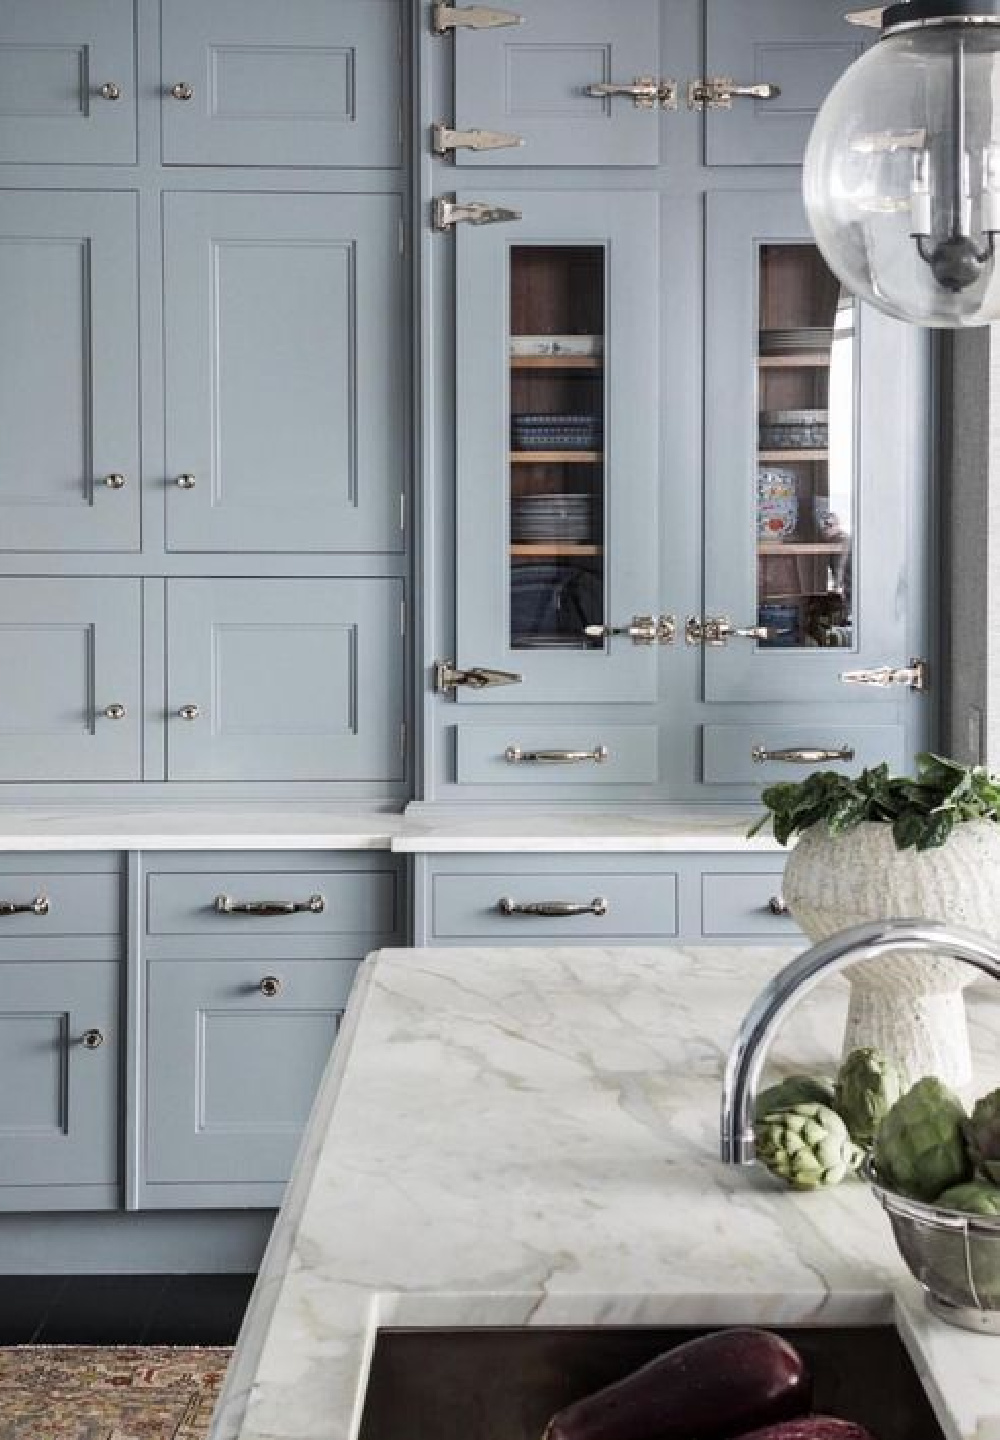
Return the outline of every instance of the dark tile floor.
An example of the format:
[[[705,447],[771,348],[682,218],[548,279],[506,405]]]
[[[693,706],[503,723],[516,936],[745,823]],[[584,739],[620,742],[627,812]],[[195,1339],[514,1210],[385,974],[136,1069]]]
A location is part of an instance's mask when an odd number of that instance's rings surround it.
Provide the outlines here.
[[[44,1277],[0,1276],[0,1345],[37,1344],[72,1344],[225,1345],[234,1343],[255,1281],[255,1275],[198,1274],[173,1276],[156,1275],[118,1276],[85,1275]]]

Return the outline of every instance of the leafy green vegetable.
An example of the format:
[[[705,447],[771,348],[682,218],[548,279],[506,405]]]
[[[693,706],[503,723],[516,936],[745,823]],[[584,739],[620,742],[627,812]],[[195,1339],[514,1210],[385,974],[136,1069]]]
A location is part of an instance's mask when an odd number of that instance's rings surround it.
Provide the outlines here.
[[[854,779],[831,771],[815,772],[800,782],[786,782],[767,787],[761,796],[767,812],[750,828],[749,836],[757,835],[770,820],[775,838],[782,844],[815,824],[825,823],[831,836],[846,834],[864,822],[891,824],[896,848],[923,851],[943,846],[957,823],[974,820],[1000,821],[1000,779],[981,766],[967,767],[941,756],[925,753],[918,755],[916,777],[892,776],[886,763],[864,770]]]

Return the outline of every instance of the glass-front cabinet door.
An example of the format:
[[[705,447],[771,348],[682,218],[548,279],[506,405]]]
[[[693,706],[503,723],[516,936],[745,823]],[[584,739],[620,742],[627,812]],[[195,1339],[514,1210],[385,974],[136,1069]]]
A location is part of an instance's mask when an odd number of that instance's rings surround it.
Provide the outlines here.
[[[914,639],[913,586],[907,568],[914,480],[925,448],[920,340],[915,333],[855,301],[832,275],[810,238],[799,197],[785,191],[710,196],[707,269],[705,614],[691,639],[704,645],[706,700],[842,701],[887,698],[886,689],[845,684],[844,672],[907,664]]]
[[[663,583],[656,566],[656,479],[659,396],[656,365],[657,203],[648,193],[497,195],[490,186],[490,203],[521,211],[519,221],[457,229],[457,651],[460,665],[501,668],[521,675],[521,685],[483,692],[489,701],[641,701],[655,696],[657,651],[666,634],[660,619]],[[477,692],[465,688],[461,700],[475,700]]]

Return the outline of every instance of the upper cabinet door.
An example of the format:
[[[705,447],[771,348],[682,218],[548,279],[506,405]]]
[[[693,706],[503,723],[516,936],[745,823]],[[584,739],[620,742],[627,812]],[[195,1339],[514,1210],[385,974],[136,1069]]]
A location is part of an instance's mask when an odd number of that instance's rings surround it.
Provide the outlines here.
[[[597,700],[633,702],[655,698],[658,647],[653,637],[600,634],[604,624],[622,632],[658,610],[661,580],[657,572],[656,502],[659,396],[657,376],[657,327],[649,320],[658,290],[658,199],[647,193],[499,193],[491,186],[489,201],[524,212],[515,224],[457,228],[457,663],[498,668],[522,674],[523,684],[500,689],[459,689],[461,703]]]
[[[593,96],[587,93],[591,85],[634,85],[639,79],[659,83],[659,0],[514,0],[503,7],[522,16],[523,24],[494,29],[457,29],[455,33],[455,127],[460,130],[477,129],[521,137],[522,147],[483,150],[456,149],[455,161],[462,166],[597,166],[656,165],[659,160],[662,111],[657,104],[628,96]]]
[[[400,201],[393,196],[186,194],[165,196],[167,548],[176,551],[392,552],[403,548],[401,497],[405,474],[405,314],[399,237]]]
[[[133,0],[101,0],[101,4],[81,4],[79,0],[5,0],[0,7],[0,162],[43,163],[134,163],[136,159],[135,24]]]
[[[709,165],[799,165],[818,109],[835,81],[862,52],[866,41],[874,32],[851,25],[846,21],[844,0],[706,0],[706,81],[719,80],[737,86],[776,86],[779,93],[767,98],[733,96],[730,103],[705,108],[706,160]]]
[[[139,548],[137,219],[135,197],[124,193],[33,191],[0,192],[0,508],[0,551],[131,551]]]
[[[799,194],[783,191],[710,195],[707,263],[705,615],[729,620],[738,630],[763,629],[763,637],[723,636],[705,647],[705,697],[711,701],[810,701],[913,706],[911,692],[845,684],[844,672],[907,665],[917,643],[918,578],[909,569],[911,496],[920,494],[927,449],[926,342],[917,331],[860,304],[841,288],[812,242]]]
[[[128,579],[58,579],[19,577],[0,580],[0,782],[139,780],[140,772],[141,703],[140,656],[141,600],[140,581]]]
[[[402,630],[402,580],[362,579],[168,580],[168,778],[172,780],[227,780],[384,781],[402,779],[405,670]]]
[[[402,159],[400,0],[187,0],[162,0],[162,70],[163,159],[166,164],[339,167],[397,167]]]

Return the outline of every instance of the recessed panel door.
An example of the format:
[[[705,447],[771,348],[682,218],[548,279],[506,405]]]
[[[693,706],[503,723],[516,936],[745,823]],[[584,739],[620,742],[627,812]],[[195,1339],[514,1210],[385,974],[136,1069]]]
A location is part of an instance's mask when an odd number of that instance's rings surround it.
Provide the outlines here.
[[[455,158],[460,166],[616,165],[656,165],[660,158],[660,126],[668,123],[657,97],[587,93],[592,86],[659,84],[659,5],[650,0],[513,0],[504,7],[521,15],[524,23],[493,29],[457,29],[455,35],[455,127],[514,134],[524,141],[521,147],[482,150],[456,149]]]
[[[139,549],[137,213],[134,195],[102,192],[9,191],[0,193],[0,509],[0,550],[24,552],[127,551]]]
[[[140,776],[141,700],[141,581],[126,579],[46,579],[15,577],[0,580],[0,781],[17,782],[138,780]]]
[[[730,89],[731,101],[708,99],[705,111],[706,158],[708,165],[800,165],[815,117],[829,90],[877,32],[851,25],[844,17],[848,7],[839,0],[706,0],[706,80],[722,82],[722,90]],[[739,88],[764,89],[763,93],[739,95]]]
[[[909,497],[922,492],[927,406],[925,336],[858,303],[830,273],[810,236],[798,193],[771,192],[711,195],[708,209],[705,617],[732,627],[704,635],[705,697],[715,701],[832,701],[885,708],[882,715],[867,714],[868,723],[893,720],[923,703],[905,690],[846,684],[840,676],[863,668],[906,667],[918,644],[922,577],[910,563],[915,553]]]
[[[657,327],[650,315],[658,290],[657,198],[645,193],[498,193],[491,186],[490,201],[523,211],[517,223],[457,229],[457,652],[459,664],[505,669],[523,676],[523,684],[484,691],[460,688],[460,703],[595,700],[626,703],[655,698],[659,642],[641,621],[653,624],[670,589],[669,577],[658,574],[656,505],[658,440]]]
[[[402,625],[403,582],[390,579],[213,579],[168,580],[167,634],[168,724],[168,778],[172,780],[241,780],[384,781],[402,778],[405,676]]]
[[[402,57],[400,0],[166,0],[162,4],[162,89],[163,157],[166,164],[249,166],[398,166],[401,162],[402,128],[400,80]]]
[[[392,196],[184,194],[165,198],[166,378],[166,479],[168,548],[175,551],[398,552],[403,544],[401,497],[405,482],[405,319],[400,242],[400,201]]]
[[[0,162],[73,164],[78,163],[128,164],[136,160],[135,18],[133,0],[103,0],[99,3],[82,3],[78,0],[5,0],[0,7]]]
[[[159,959],[149,963],[146,1062],[145,1178],[150,1183],[283,1183],[288,1178],[305,1123],[336,1037],[356,967],[356,960],[286,960],[279,951],[267,961],[200,959],[195,964]]]
[[[74,1186],[76,1205],[81,1203],[76,1187],[113,1185],[117,1174],[117,1114],[118,1074],[121,1055],[117,1019],[117,962],[34,960],[25,963],[4,961],[0,966],[0,1200],[3,1209],[35,1208],[18,1204],[18,1189],[33,1186]],[[98,1203],[107,1204],[106,1191]]]

